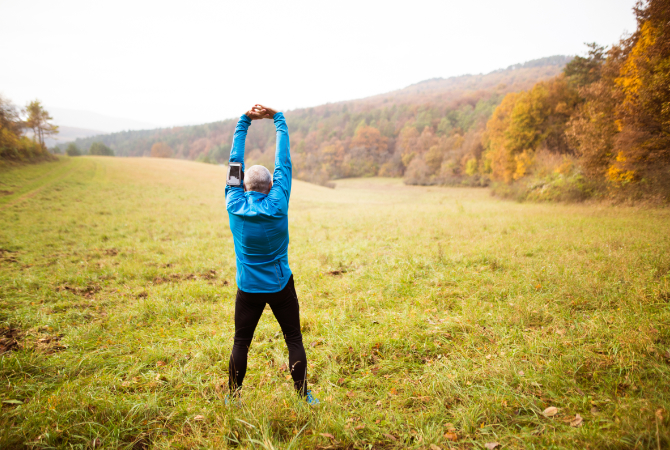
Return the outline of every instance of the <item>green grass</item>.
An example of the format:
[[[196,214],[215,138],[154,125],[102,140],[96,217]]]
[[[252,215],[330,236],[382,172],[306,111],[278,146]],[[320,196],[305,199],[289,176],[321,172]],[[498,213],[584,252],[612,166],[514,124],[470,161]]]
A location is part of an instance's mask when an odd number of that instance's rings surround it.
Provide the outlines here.
[[[484,443],[499,442],[502,448],[670,449],[670,211],[597,205],[522,204],[494,199],[486,189],[409,187],[394,179],[341,180],[335,190],[295,181],[291,202],[289,256],[299,295],[311,386],[323,403],[313,409],[296,400],[285,366],[288,356],[280,331],[270,311],[263,314],[252,345],[241,410],[224,406],[227,360],[232,345],[235,280],[233,244],[224,203],[223,167],[173,160],[85,157],[1,171],[0,177],[0,296],[0,345],[13,348],[0,356],[0,448],[433,448],[484,448]],[[549,419],[541,413],[552,405],[559,413]],[[584,419],[580,427],[569,425],[578,413]]]

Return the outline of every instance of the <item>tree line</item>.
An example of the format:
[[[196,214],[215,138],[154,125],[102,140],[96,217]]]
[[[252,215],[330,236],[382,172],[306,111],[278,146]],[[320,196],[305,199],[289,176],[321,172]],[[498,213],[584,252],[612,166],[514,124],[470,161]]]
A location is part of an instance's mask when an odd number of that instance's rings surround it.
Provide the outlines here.
[[[429,164],[435,167],[448,159],[453,167],[460,167],[461,152],[478,152],[478,139],[493,111],[507,93],[529,88],[539,80],[553,78],[571,58],[563,56],[554,56],[516,65],[484,75],[469,75],[444,79],[427,80],[397,91],[364,99],[287,111],[295,176],[300,179],[325,184],[336,178],[364,176],[404,176],[414,156],[430,151]],[[227,162],[237,118],[201,125],[149,130],[126,131],[75,141],[80,147],[87,148],[95,140],[102,141],[120,156],[170,157],[217,163]],[[253,123],[247,138],[247,158],[249,162],[263,164],[271,168],[274,160],[275,131],[271,122]],[[487,180],[461,177],[459,170],[455,173],[431,175],[426,182],[485,184]]]

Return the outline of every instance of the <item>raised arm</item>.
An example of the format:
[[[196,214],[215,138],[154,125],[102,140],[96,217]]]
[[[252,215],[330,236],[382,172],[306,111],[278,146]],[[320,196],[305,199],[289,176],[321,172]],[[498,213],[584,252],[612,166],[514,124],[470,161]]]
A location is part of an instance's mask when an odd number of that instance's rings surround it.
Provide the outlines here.
[[[251,119],[245,114],[239,118],[234,134],[232,146],[229,161],[232,162],[242,163],[242,170],[244,170],[244,163],[245,145],[248,128],[251,123]]]
[[[276,143],[275,164],[273,178],[273,185],[269,194],[270,197],[286,199],[287,207],[290,198],[292,179],[292,166],[290,154],[290,146],[288,130],[283,113],[277,112],[274,116],[274,122],[276,129]]]
[[[238,121],[233,138],[233,142],[230,155],[229,162],[242,163],[242,171],[244,172],[244,165],[245,145],[247,132],[252,120],[257,120],[265,117],[260,112],[253,108],[244,114],[243,114]],[[243,185],[238,186],[226,186],[225,193],[228,204],[235,199],[233,198],[243,196],[244,190]]]

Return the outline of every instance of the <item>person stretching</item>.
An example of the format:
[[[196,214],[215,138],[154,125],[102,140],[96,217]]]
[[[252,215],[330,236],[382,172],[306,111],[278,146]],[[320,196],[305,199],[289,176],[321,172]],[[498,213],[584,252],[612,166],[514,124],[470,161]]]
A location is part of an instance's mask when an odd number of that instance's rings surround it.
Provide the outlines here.
[[[240,117],[235,130],[229,162],[242,164],[243,186],[226,186],[225,195],[230,227],[233,235],[237,271],[236,275],[237,291],[235,306],[235,333],[233,346],[229,361],[229,389],[232,397],[238,397],[246,373],[248,352],[255,329],[267,303],[270,307],[281,328],[289,353],[289,367],[296,391],[311,404],[319,403],[307,388],[307,364],[300,326],[299,304],[287,255],[289,241],[288,222],[288,209],[292,180],[292,169],[288,130],[283,113],[258,104]],[[244,156],[247,131],[252,121],[265,118],[274,120],[276,131],[276,147],[274,177],[265,166],[255,165],[244,171]]]

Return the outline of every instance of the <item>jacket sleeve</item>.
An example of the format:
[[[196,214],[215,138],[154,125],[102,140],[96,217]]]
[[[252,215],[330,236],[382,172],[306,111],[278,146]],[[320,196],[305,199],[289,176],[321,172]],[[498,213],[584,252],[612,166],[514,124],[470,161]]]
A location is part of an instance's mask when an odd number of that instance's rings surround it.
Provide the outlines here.
[[[275,164],[273,178],[273,186],[268,196],[271,201],[276,204],[278,208],[286,214],[288,211],[288,205],[290,197],[292,182],[292,165],[290,155],[290,146],[288,129],[286,123],[283,113],[279,112],[274,115],[274,121],[276,129],[276,143]]]
[[[245,144],[248,128],[251,124],[251,120],[246,115],[242,115],[239,120],[236,127],[233,138],[233,142],[230,155],[229,162],[237,162],[242,163],[242,172],[245,168],[244,164]],[[227,206],[233,202],[241,198],[244,198],[244,190],[242,185],[238,186],[229,186],[227,185],[225,189],[226,203]]]

